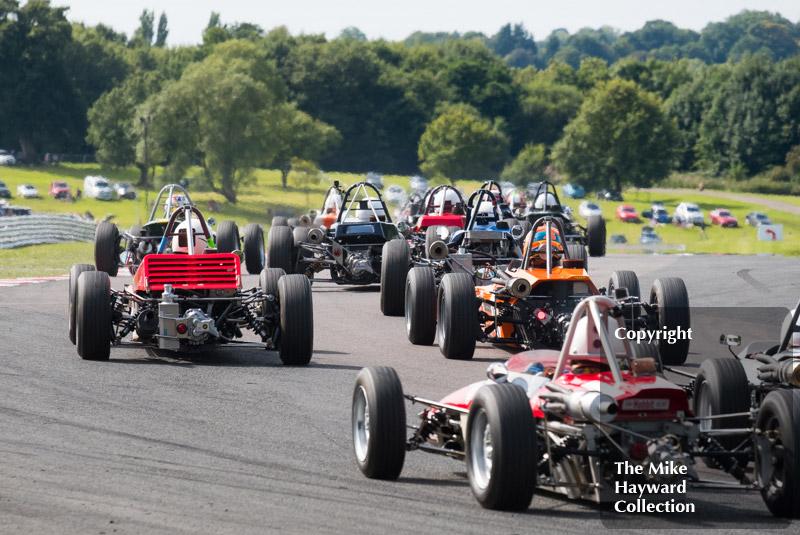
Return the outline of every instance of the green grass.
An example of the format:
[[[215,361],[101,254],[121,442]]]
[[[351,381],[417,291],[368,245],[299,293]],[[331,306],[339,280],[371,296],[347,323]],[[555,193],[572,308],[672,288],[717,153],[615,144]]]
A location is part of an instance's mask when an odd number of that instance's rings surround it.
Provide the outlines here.
[[[67,243],[49,244],[13,249],[0,249],[0,278],[34,277],[67,274],[71,266],[78,263],[93,263],[93,243]]]

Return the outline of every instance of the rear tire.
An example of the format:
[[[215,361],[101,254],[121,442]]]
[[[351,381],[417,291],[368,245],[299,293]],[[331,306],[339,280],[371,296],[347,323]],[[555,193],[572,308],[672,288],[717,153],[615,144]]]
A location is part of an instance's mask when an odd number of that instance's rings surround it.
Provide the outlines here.
[[[249,274],[258,274],[264,269],[265,259],[264,235],[261,226],[255,223],[250,223],[244,229],[244,252],[246,268]]]
[[[96,270],[95,266],[87,264],[76,264],[71,267],[69,279],[69,339],[74,345],[76,342],[76,321],[77,299],[77,285],[80,274],[84,272]]]
[[[112,319],[112,311],[110,301],[110,281],[107,273],[100,271],[87,271],[80,274],[77,286],[76,332],[76,342],[78,353],[84,360],[108,360],[110,355]]]
[[[572,259],[583,260],[584,270],[588,271],[588,258],[587,254],[586,249],[582,244],[566,244],[568,258]]]
[[[119,268],[119,231],[115,224],[108,222],[100,222],[96,228],[94,248],[95,265],[97,270],[104,272],[111,276],[116,276]]]
[[[615,288],[626,288],[630,296],[641,298],[641,294],[639,280],[637,274],[633,271],[622,270],[612,272],[607,289],[607,295],[613,298]]]
[[[282,216],[274,216],[272,219],[271,227],[284,226],[288,226],[288,221],[286,217]]]
[[[595,257],[600,256],[604,256],[606,251],[606,226],[605,221],[602,216],[590,216],[587,221],[587,238],[589,255]]]
[[[441,225],[434,225],[426,228],[425,249],[424,253],[426,258],[431,258],[429,253],[431,245],[437,241],[442,241],[437,234],[437,230],[440,228],[447,228]]]
[[[657,279],[652,286],[650,294],[650,304],[658,304],[658,322],[659,329],[673,330],[679,327],[685,331],[691,327],[688,293],[682,279],[675,277],[669,277],[662,279]],[[673,345],[662,339],[659,343],[659,348],[662,360],[665,365],[681,365],[686,361],[689,350],[690,340],[677,340]]]
[[[772,514],[777,517],[800,518],[800,465],[795,457],[796,450],[800,441],[800,391],[783,389],[768,393],[761,406],[755,427],[760,433],[756,435],[757,476],[763,500]]]
[[[236,223],[232,221],[223,221],[219,223],[216,235],[216,247],[219,253],[231,253],[240,248],[239,233],[238,227]]]
[[[467,474],[473,494],[482,507],[489,509],[517,511],[525,510],[530,506],[536,484],[537,463],[538,459],[536,429],[529,400],[524,390],[515,384],[494,384],[480,388],[472,401],[468,417],[466,444],[466,462]]]
[[[301,226],[301,222],[299,218],[295,217],[294,217],[287,219],[287,223],[290,228],[293,228]]]
[[[293,254],[293,237],[292,230],[285,226],[276,226],[271,229],[268,234],[267,249],[267,266],[273,268],[281,268],[287,273],[294,273]]]
[[[477,305],[473,276],[465,273],[447,273],[442,279],[438,294],[438,319],[437,330],[439,338],[438,342],[440,350],[447,359],[467,360],[473,358],[476,342],[476,332],[478,325]]]
[[[412,344],[419,345],[430,345],[434,342],[436,331],[436,292],[435,275],[431,267],[413,267],[407,274],[405,293],[405,316],[407,337]]]
[[[281,333],[279,343],[279,357],[284,364],[291,365],[305,365],[310,362],[313,351],[313,306],[310,281],[304,275],[286,275],[278,280],[278,286],[281,320]]]
[[[409,245],[405,239],[392,239],[383,244],[381,266],[380,297],[381,310],[385,316],[400,316],[404,314],[404,303],[405,283],[411,262]]]
[[[406,425],[405,403],[401,382],[395,370],[390,367],[379,366],[363,368],[358,375],[353,395],[352,410],[352,426],[355,456],[359,468],[366,477],[375,479],[396,480],[402,471],[405,455]]]

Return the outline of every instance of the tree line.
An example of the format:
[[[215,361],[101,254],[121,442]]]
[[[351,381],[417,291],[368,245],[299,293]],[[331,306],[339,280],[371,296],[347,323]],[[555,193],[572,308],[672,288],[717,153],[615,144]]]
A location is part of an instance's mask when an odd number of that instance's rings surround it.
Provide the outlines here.
[[[370,41],[356,28],[347,28],[334,40],[318,35],[292,35],[283,27],[267,31],[252,23],[226,23],[214,12],[198,46],[167,47],[167,16],[143,11],[139,28],[131,38],[103,25],[91,27],[68,23],[63,9],[44,0],[0,1],[0,147],[17,148],[31,160],[37,152],[94,151],[103,167],[138,166],[145,184],[155,164],[164,166],[167,177],[178,178],[191,166],[200,166],[203,181],[232,201],[254,167],[280,168],[285,183],[293,162],[313,161],[325,169],[356,172],[423,173],[452,180],[502,177],[519,183],[539,178],[550,165],[590,188],[650,184],[677,168],[741,178],[771,170],[776,180],[800,180],[800,62],[797,26],[775,14],[745,11],[698,33],[653,20],[639,30],[620,35],[607,28],[569,33],[557,31],[543,41],[535,41],[522,25],[505,25],[494,36],[415,33],[403,42]]]

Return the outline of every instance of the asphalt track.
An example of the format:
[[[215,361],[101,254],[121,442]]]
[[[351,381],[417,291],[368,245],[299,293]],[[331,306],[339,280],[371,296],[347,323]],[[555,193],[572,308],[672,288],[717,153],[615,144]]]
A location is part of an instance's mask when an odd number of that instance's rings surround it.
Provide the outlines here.
[[[81,361],[67,337],[67,280],[34,285],[0,289],[0,533],[48,534],[179,533],[243,534],[248,533],[597,533],[615,527],[641,528],[672,527],[671,533],[707,528],[709,533],[739,528],[757,532],[773,528],[779,533],[797,532],[798,524],[774,523],[757,493],[691,491],[689,497],[700,513],[619,525],[609,521],[610,509],[538,492],[526,513],[503,513],[483,510],[471,496],[462,462],[419,452],[409,454],[399,482],[367,481],[355,466],[350,433],[350,403],[355,376],[363,365],[392,365],[398,370],[406,391],[434,399],[483,377],[488,363],[509,357],[508,351],[480,345],[472,362],[445,361],[436,347],[414,347],[407,342],[402,319],[381,316],[377,289],[314,284],[315,354],[308,368],[282,367],[276,353],[250,349],[227,349],[188,358],[150,354],[140,349],[112,349],[112,359],[105,363]],[[764,316],[756,307],[792,307],[800,297],[800,271],[797,260],[777,257],[612,255],[590,261],[590,273],[598,284],[604,285],[612,269],[633,269],[639,273],[643,290],[658,276],[684,277],[694,307],[724,307],[741,312],[742,326]],[[708,356],[725,354],[722,346],[711,344],[691,354],[687,371]],[[118,276],[112,283],[117,288],[131,278]],[[413,421],[419,407],[408,407],[409,421]],[[246,284],[256,285],[256,277],[247,277]]]

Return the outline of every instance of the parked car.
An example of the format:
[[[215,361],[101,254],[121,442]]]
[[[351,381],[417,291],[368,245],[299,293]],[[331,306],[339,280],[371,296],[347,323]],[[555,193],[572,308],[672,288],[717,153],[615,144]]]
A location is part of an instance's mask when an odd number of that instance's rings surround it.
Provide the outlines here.
[[[640,223],[641,221],[638,213],[635,208],[631,205],[626,204],[622,204],[617,207],[616,212],[616,217],[623,222],[630,223]]]
[[[589,201],[583,201],[578,208],[578,213],[581,217],[588,218],[592,216],[602,216],[602,210],[599,205],[593,202]]]
[[[649,226],[644,226],[641,233],[640,240],[639,240],[641,244],[657,244],[661,243],[661,238],[653,228]]]
[[[754,211],[747,214],[745,218],[746,224],[757,227],[762,224],[767,225],[773,224],[772,223],[771,219],[763,212]]]
[[[66,198],[70,196],[71,192],[69,187],[65,181],[60,181],[52,181],[49,188],[49,195],[52,197],[57,199]]]
[[[688,202],[682,202],[677,206],[673,216],[673,223],[680,225],[705,225],[704,216],[697,204]]]
[[[733,228],[738,226],[738,221],[729,210],[720,208],[710,211],[709,216],[711,224],[717,224],[723,227]]]
[[[121,199],[136,199],[136,190],[131,184],[123,182],[113,183],[112,188],[117,197]]]
[[[12,196],[11,192],[7,186],[4,182],[0,181],[0,197],[3,198],[11,198]]]
[[[415,175],[410,179],[409,184],[409,193],[417,192],[421,194],[425,193],[429,188],[429,184],[428,180],[421,176]]]
[[[620,191],[603,189],[596,193],[596,199],[601,200],[621,202],[624,200]]]
[[[404,189],[400,186],[395,184],[389,186],[386,188],[385,195],[387,201],[399,204],[403,204],[408,198]]]
[[[384,186],[384,181],[383,177],[380,173],[374,172],[368,172],[365,178],[365,182],[366,182],[374,186],[380,190],[382,190]]]
[[[29,184],[22,184],[17,187],[17,193],[20,197],[25,198],[38,198],[39,194],[38,190],[33,186]]]
[[[585,191],[583,187],[576,184],[568,183],[561,186],[562,194],[566,197],[576,199],[580,199],[585,197]]]
[[[107,179],[101,176],[94,176],[90,175],[85,177],[84,182],[84,194],[86,198],[88,198],[109,201],[113,199],[114,193]]]
[[[7,151],[3,150],[0,150],[0,165],[4,165],[9,166],[16,164],[16,160],[14,156]]]

